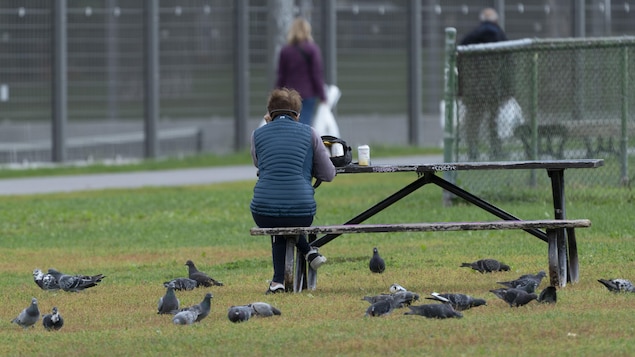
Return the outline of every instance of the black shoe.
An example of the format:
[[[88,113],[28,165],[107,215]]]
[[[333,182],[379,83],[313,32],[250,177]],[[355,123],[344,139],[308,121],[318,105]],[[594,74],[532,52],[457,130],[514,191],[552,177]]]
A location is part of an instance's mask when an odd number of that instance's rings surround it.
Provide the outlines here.
[[[285,291],[285,288],[283,284],[275,283],[271,283],[265,294],[272,294],[281,293]]]
[[[316,270],[328,260],[322,255],[318,252],[317,248],[313,248],[306,254],[306,259],[309,263],[312,269]]]

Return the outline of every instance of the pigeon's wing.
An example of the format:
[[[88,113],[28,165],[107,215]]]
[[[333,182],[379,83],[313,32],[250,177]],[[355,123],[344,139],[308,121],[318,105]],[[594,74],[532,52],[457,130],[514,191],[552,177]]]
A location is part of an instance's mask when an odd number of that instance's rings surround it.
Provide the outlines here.
[[[263,316],[267,317],[275,315],[281,315],[281,314],[280,310],[267,303],[263,302],[255,302],[248,305],[252,308],[254,315]]]
[[[501,265],[499,261],[495,259],[484,259],[480,261],[480,263],[481,267],[484,272],[488,272],[499,271],[501,267]]]
[[[197,312],[192,310],[183,310],[174,315],[173,319],[172,320],[174,324],[185,325],[189,325],[193,324],[196,320],[198,316]]]
[[[413,292],[407,291],[400,291],[393,294],[392,293],[394,307],[402,307],[407,306],[411,304],[415,301],[418,301],[420,297],[419,295]]]
[[[512,304],[517,307],[523,306],[534,300],[537,300],[538,296],[534,293],[529,293],[525,291],[521,290],[520,290],[518,294],[516,296]]]
[[[198,282],[195,280],[188,278],[177,278],[167,282],[164,282],[164,286],[167,288],[169,284],[169,283],[173,283],[175,287],[174,288],[174,289],[179,291],[183,290],[190,291],[188,290],[193,290],[198,286]]]
[[[382,316],[390,313],[393,309],[393,305],[391,300],[381,300],[371,305],[367,308],[365,316]]]
[[[410,315],[418,315],[430,318],[444,319],[447,318],[460,318],[464,316],[462,314],[454,310],[450,304],[426,304],[422,305],[414,306],[409,306],[410,310],[403,314]]]

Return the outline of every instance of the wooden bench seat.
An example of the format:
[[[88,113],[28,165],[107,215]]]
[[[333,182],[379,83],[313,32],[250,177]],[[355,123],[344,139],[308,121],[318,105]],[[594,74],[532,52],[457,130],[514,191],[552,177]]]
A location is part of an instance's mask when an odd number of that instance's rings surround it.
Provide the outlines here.
[[[415,232],[463,231],[480,230],[501,230],[520,229],[525,230],[546,229],[548,248],[549,272],[551,285],[565,286],[567,276],[567,272],[577,280],[578,274],[578,260],[576,247],[569,247],[569,256],[567,261],[567,244],[564,233],[564,229],[570,229],[590,227],[591,223],[589,219],[563,220],[549,219],[551,220],[511,220],[480,222],[448,222],[426,223],[378,224],[354,224],[323,226],[295,227],[261,228],[255,227],[250,230],[250,235],[279,235],[292,237],[302,234],[309,235],[328,234]],[[288,239],[285,269],[285,284],[293,287],[293,291],[298,292],[304,287],[314,291],[317,281],[317,273],[308,266],[307,283],[303,284],[307,265],[302,255],[298,251],[295,266],[295,279],[293,274],[295,239]],[[571,266],[566,266],[568,261]]]

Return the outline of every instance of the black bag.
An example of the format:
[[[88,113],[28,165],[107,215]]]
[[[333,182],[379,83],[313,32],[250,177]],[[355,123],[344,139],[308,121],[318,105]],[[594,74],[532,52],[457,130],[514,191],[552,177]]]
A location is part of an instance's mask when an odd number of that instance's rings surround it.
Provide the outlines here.
[[[343,140],[339,138],[329,135],[325,135],[320,137],[330,154],[331,152],[331,148],[333,144],[338,143],[343,146],[343,156],[330,156],[330,158],[335,167],[341,167],[349,165],[352,161],[352,150],[350,146]]]

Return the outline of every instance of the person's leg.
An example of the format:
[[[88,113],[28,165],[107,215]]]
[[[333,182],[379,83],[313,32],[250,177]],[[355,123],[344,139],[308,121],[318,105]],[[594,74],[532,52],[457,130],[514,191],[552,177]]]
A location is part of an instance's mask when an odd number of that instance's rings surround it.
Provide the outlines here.
[[[290,238],[283,236],[272,236],[272,259],[274,271],[272,280],[268,292],[273,292],[284,291],[284,278],[286,254],[286,240]],[[254,221],[258,227],[264,228],[287,227],[295,227],[310,226],[313,221],[313,216],[297,217],[276,217],[264,216],[252,213]],[[327,260],[314,248],[311,248],[304,235],[299,235],[296,241],[296,246],[309,262],[315,270]]]
[[[299,122],[312,126],[313,118],[317,108],[317,98],[313,97],[314,98],[307,98],[302,100],[302,109],[300,115]]]
[[[475,102],[471,100],[465,100],[465,132],[468,149],[468,159],[474,161],[478,159],[479,151],[478,147],[481,121],[483,116],[482,103]]]
[[[284,285],[285,262],[287,237],[283,236],[272,236],[272,259],[274,272],[273,274],[272,283],[275,283]]]
[[[501,159],[503,155],[502,147],[502,143],[500,138],[498,134],[498,124],[497,119],[499,111],[499,101],[495,97],[493,101],[488,102],[487,114],[488,128],[488,132],[490,144],[490,159],[495,160]]]

